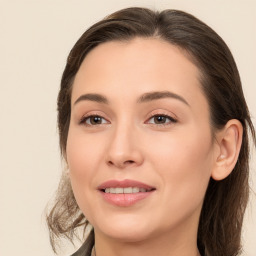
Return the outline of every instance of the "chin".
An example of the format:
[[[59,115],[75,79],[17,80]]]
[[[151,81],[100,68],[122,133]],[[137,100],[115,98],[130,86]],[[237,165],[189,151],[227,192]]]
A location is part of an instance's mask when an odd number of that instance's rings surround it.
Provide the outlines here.
[[[123,242],[130,243],[136,243],[146,240],[150,237],[150,234],[146,233],[142,231],[138,231],[137,229],[130,228],[130,230],[119,230],[118,232],[112,231],[108,231],[108,232],[104,234],[110,238],[111,239],[115,239],[113,240]]]
[[[99,223],[99,225],[94,228],[100,231],[100,232],[111,239],[113,239],[125,242],[139,242],[144,240],[148,238],[152,235],[153,230],[152,229],[152,225],[149,223],[145,223],[145,218],[141,220],[130,219],[122,217],[121,219],[116,218],[112,221],[108,221],[104,223]]]

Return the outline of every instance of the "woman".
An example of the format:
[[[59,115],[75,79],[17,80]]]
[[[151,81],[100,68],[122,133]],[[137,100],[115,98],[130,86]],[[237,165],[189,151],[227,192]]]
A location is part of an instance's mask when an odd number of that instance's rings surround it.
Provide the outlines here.
[[[77,227],[91,224],[93,228],[88,238],[74,256],[87,255],[107,256],[114,255],[171,255],[204,255],[225,256],[238,255],[241,251],[241,230],[244,212],[248,201],[248,187],[249,156],[248,131],[250,131],[255,142],[255,133],[243,94],[238,71],[232,55],[223,40],[208,26],[189,14],[174,10],[168,10],[157,12],[141,8],[129,8],[117,12],[92,26],[81,37],[70,52],[63,75],[58,100],[58,119],[61,150],[69,171],[63,174],[55,204],[47,218],[54,250],[56,238],[63,235],[72,240]]]

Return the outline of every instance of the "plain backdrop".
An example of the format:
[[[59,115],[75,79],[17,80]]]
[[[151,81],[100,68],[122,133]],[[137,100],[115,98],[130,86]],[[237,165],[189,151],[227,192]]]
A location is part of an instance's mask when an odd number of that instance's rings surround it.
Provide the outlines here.
[[[125,7],[134,6],[142,6],[160,10],[168,8],[179,9],[192,13],[212,27],[228,44],[234,56],[238,66],[243,84],[245,94],[255,125],[256,107],[255,93],[256,57],[256,0],[240,0],[168,0],[164,1],[144,0],[101,0],[85,1],[77,0],[0,0],[0,149],[0,256],[7,256],[17,255],[22,256],[46,256],[54,255],[50,247],[47,230],[44,218],[44,209],[57,187],[61,171],[61,164],[58,146],[58,138],[56,122],[56,100],[61,76],[69,50],[80,36],[88,27],[108,14]],[[256,256],[256,199],[252,191],[250,204],[246,216],[243,234],[244,256]],[[255,159],[251,171],[251,188],[256,191]],[[61,255],[68,255],[75,249],[67,244]]]

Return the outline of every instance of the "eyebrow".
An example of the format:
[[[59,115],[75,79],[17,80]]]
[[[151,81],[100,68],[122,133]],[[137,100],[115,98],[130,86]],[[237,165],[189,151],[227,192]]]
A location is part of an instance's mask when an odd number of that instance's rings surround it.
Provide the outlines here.
[[[173,93],[169,91],[154,91],[152,92],[145,93],[137,99],[137,103],[144,103],[160,99],[167,98],[171,98],[176,99],[184,103],[189,106],[190,106],[188,102],[181,96],[177,94]],[[109,103],[108,99],[104,96],[100,94],[92,93],[87,93],[89,94],[84,94],[79,97],[75,102],[74,104],[75,106],[78,102],[85,101],[92,101],[105,104],[109,104]]]
[[[79,97],[75,102],[74,104],[75,106],[78,102],[85,101],[92,101],[100,103],[108,104],[109,103],[106,97],[102,95],[98,94],[90,93],[88,94],[84,94]]]
[[[171,98],[176,99],[184,103],[189,106],[189,103],[181,96],[177,94],[173,93],[169,91],[157,91],[153,92],[149,92],[144,94],[139,98],[137,102],[140,103],[148,102],[151,101],[166,98]]]

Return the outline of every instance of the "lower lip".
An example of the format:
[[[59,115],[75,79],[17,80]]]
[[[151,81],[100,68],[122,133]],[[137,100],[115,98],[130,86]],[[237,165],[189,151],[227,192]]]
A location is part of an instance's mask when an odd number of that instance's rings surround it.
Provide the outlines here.
[[[133,205],[140,201],[149,197],[154,191],[155,190],[148,192],[144,192],[125,194],[119,194],[105,193],[101,191],[100,192],[103,197],[107,202],[117,206],[120,206],[125,207]]]

